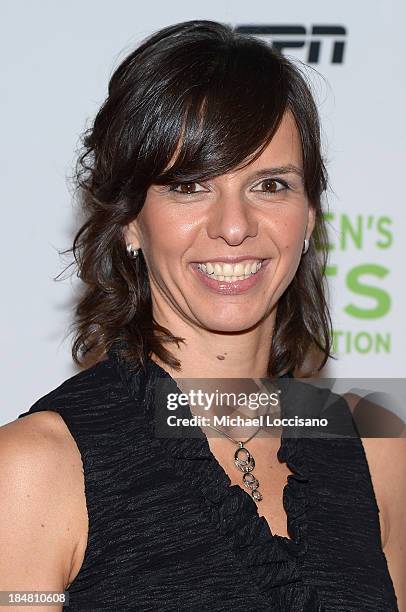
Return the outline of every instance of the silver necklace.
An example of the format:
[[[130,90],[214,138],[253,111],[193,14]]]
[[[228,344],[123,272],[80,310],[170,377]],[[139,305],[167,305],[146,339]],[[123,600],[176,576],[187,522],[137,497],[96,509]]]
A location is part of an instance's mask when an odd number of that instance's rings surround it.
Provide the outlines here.
[[[249,489],[254,500],[258,502],[262,500],[263,496],[259,490],[259,481],[253,473],[255,466],[255,459],[245,446],[258,432],[261,428],[260,426],[247,440],[243,441],[235,439],[225,432],[217,428],[209,424],[207,426],[217,431],[231,440],[238,446],[234,454],[234,464],[244,473],[242,478],[244,486]],[[259,379],[256,379],[260,386],[264,389],[264,386]],[[269,392],[267,388],[265,392]],[[278,390],[279,394],[282,391]],[[269,410],[266,414],[269,414]]]
[[[243,473],[243,482],[244,486],[250,489],[252,497],[257,501],[261,501],[264,497],[259,490],[259,481],[253,473],[255,466],[255,460],[253,456],[244,445],[250,441],[258,432],[260,428],[249,438],[243,442],[234,439],[226,433],[211,425],[206,425],[224,435],[238,445],[238,447],[234,454],[234,463]],[[244,458],[239,457],[242,452],[244,454]]]

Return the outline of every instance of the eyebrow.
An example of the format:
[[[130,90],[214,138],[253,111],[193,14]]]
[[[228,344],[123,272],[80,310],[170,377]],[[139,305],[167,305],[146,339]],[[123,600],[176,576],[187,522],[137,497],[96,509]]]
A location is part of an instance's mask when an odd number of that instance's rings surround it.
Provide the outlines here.
[[[264,168],[254,173],[250,178],[253,179],[259,178],[267,174],[291,174],[289,173],[295,174],[299,176],[303,179],[304,177],[304,173],[302,169],[292,164],[287,164],[289,165],[268,168]]]

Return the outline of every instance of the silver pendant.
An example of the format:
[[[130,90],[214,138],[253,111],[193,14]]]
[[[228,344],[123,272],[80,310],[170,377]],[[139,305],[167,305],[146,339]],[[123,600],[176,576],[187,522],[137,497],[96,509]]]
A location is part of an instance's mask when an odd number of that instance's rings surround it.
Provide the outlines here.
[[[243,441],[238,441],[239,446],[235,452],[234,456],[235,464],[240,470],[244,472],[243,481],[244,486],[250,489],[252,497],[257,501],[260,501],[264,498],[258,489],[259,485],[259,482],[252,472],[255,467],[255,461],[252,455],[244,446]],[[243,457],[240,457],[242,453]]]

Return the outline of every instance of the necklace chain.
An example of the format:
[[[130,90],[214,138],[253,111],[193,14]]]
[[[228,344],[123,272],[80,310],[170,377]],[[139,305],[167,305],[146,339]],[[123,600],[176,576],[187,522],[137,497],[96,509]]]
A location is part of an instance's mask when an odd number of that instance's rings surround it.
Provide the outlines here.
[[[238,447],[234,454],[234,463],[243,473],[243,485],[251,490],[251,494],[255,501],[261,501],[263,497],[259,490],[259,481],[253,473],[255,466],[255,459],[245,446],[258,432],[261,428],[261,425],[246,441],[240,441],[235,439],[225,432],[217,428],[210,424],[206,425],[222,434],[238,445]],[[255,379],[257,383],[260,387],[268,392],[268,390],[260,379]],[[242,459],[240,455],[242,452],[246,457]],[[277,392],[280,394],[282,390],[278,389]],[[269,407],[266,414],[267,416],[269,413]]]
[[[227,437],[235,443],[238,444],[242,443],[244,445],[250,441],[258,432],[261,428],[261,426],[246,440],[243,442],[237,440],[231,437],[230,435],[223,431],[213,426],[214,425],[207,424],[207,427],[209,427],[217,431],[223,435]]]

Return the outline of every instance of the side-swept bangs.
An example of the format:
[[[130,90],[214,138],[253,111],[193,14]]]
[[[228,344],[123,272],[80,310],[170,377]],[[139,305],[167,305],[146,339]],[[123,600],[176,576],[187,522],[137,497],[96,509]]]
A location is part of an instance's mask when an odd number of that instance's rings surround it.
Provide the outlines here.
[[[152,183],[159,184],[211,178],[242,166],[256,158],[270,141],[278,126],[287,107],[288,95],[288,84],[281,69],[281,65],[265,44],[245,38],[235,46],[213,40],[194,39],[190,41],[179,40],[178,45],[187,47],[187,63],[183,54],[177,55],[176,46],[172,48],[168,60],[171,65],[170,76],[157,84],[156,101],[145,127],[147,136],[144,141],[139,157],[141,164],[139,171]],[[165,62],[162,67],[165,73]]]

